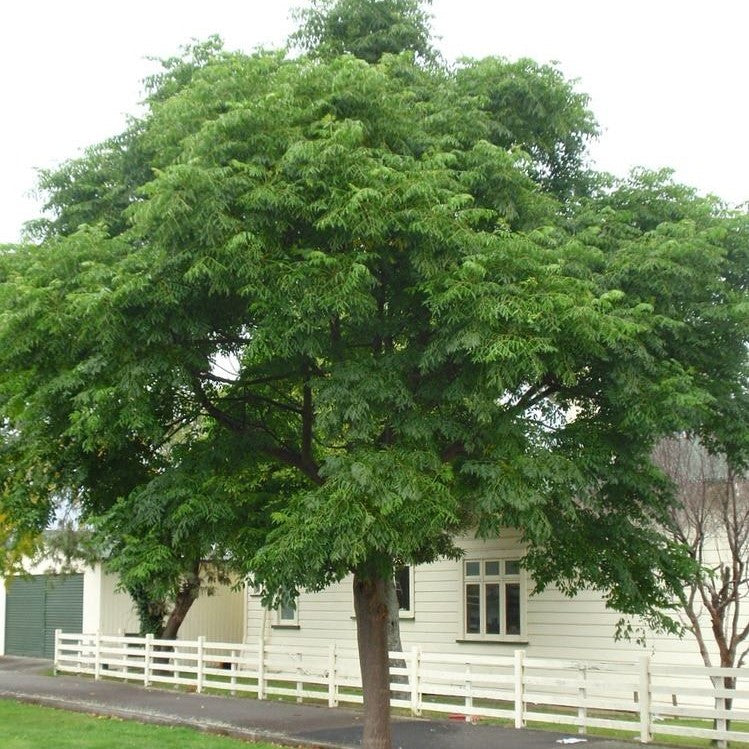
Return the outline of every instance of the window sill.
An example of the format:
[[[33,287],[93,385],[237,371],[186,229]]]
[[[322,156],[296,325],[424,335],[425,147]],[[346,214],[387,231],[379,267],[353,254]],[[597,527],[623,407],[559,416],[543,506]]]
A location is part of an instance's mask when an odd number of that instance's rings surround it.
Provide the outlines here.
[[[271,625],[271,629],[286,629],[297,630],[301,629],[300,624],[292,624],[278,623]]]
[[[460,643],[481,644],[494,645],[498,644],[503,645],[529,645],[529,640],[520,636],[516,637],[470,637],[456,638],[455,642]]]
[[[415,612],[408,613],[399,613],[399,620],[415,620]],[[356,616],[351,614],[350,618],[352,621],[356,621]]]

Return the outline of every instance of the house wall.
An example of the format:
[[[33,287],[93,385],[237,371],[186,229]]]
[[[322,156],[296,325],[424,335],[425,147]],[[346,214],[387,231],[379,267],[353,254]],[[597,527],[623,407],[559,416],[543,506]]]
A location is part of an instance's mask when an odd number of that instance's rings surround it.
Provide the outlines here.
[[[211,596],[204,589],[188,613],[179,631],[179,640],[193,640],[202,635],[209,640],[227,642],[241,642],[243,634],[245,593],[243,589],[233,590],[229,586],[216,585]],[[139,622],[129,595],[117,589],[117,577],[103,572],[100,577],[100,594],[101,600],[99,625],[85,631],[94,632],[98,629],[102,634],[135,633],[139,632]]]
[[[193,605],[180,630],[180,639],[193,640],[202,635],[213,642],[241,642],[242,638],[244,622],[244,603],[246,599],[244,588],[233,590],[228,586],[215,586],[213,595],[209,595],[207,591],[203,590],[198,599]]]
[[[103,634],[139,633],[139,622],[133,606],[132,600],[127,593],[117,588],[117,576],[102,572],[100,578],[100,606],[98,610],[98,617],[93,627],[89,629],[84,628],[85,632],[90,633],[98,631]]]
[[[647,632],[645,646],[615,639],[616,624],[621,617],[619,613],[607,610],[600,594],[588,590],[570,600],[554,587],[534,595],[531,580],[525,580],[526,590],[525,629],[521,642],[465,641],[463,630],[463,561],[444,560],[417,567],[414,573],[414,613],[412,618],[401,618],[400,627],[404,649],[417,645],[425,651],[501,655],[523,648],[528,656],[535,657],[614,661],[629,660],[649,652],[661,663],[701,665],[701,660],[694,640],[688,633],[684,638]],[[265,643],[297,649],[325,647],[332,641],[344,646],[356,646],[356,636],[351,581],[347,579],[319,593],[302,593],[298,600],[298,623],[296,627],[279,626],[276,612],[264,612],[258,596],[248,595],[246,641],[257,642],[262,632]],[[518,558],[523,555],[517,532],[508,532],[492,543],[469,538],[461,539],[458,544],[465,552],[465,558]]]
[[[103,573],[101,567],[98,563],[93,568],[89,567],[85,568],[84,572],[83,591],[83,617],[82,619],[84,632],[95,632],[98,625],[99,613],[101,609],[101,581]]]

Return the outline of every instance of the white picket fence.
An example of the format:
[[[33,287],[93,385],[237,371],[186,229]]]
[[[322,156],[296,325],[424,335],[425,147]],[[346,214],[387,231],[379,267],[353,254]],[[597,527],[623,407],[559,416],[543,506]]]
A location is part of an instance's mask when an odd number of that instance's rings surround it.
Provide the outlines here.
[[[481,656],[423,652],[417,646],[406,652],[389,654],[397,661],[391,669],[391,705],[415,714],[440,713],[467,720],[483,717],[506,719],[519,729],[533,721],[577,728],[580,734],[591,728],[619,729],[645,743],[657,737],[677,736],[714,739],[722,746],[727,740],[749,742],[749,732],[737,730],[736,723],[749,721],[748,670],[659,665],[646,655],[635,662],[584,662],[526,657],[522,649],[509,656]],[[322,701],[332,708],[342,703],[362,703],[361,682],[356,649],[331,644],[328,648],[293,650],[283,646],[210,642],[201,637],[195,641],[167,641],[144,637],[55,633],[55,671],[140,682],[145,686],[164,684],[191,688],[199,693],[209,690],[224,690],[233,694],[248,693],[260,699],[281,698]],[[733,689],[723,688],[725,677],[737,680]]]

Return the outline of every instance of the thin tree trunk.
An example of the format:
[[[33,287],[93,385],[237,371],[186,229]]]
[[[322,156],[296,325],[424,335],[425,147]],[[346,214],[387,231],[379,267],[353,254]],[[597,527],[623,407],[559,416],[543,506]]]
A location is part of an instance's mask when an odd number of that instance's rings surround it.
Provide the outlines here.
[[[200,588],[200,580],[197,576],[193,576],[183,584],[175,600],[175,603],[169,615],[161,635],[161,639],[172,640],[176,639],[179,629],[193,604],[198,597]]]
[[[359,656],[362,679],[364,712],[363,738],[362,749],[391,749],[391,738],[389,692],[389,678],[387,632],[388,608],[385,589],[387,585],[381,576],[363,577],[358,573],[354,574],[354,603],[356,619]]]
[[[175,601],[160,635],[161,640],[175,640],[182,624],[194,602],[198,597],[201,583],[199,574],[200,566],[199,561],[182,584],[176,596]],[[173,646],[169,645],[156,646],[156,650],[165,653],[173,653]],[[154,657],[154,663],[169,664],[169,657]],[[162,675],[168,675],[169,671],[156,671]]]

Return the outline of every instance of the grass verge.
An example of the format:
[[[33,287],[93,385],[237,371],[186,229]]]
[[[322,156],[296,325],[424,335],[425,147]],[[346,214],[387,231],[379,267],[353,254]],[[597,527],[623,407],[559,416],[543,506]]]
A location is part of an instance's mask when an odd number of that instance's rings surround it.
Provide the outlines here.
[[[130,749],[242,749],[280,749],[273,745],[265,743],[250,743],[237,739],[201,733],[191,728],[150,725],[116,718],[93,716],[52,708],[26,704],[8,700],[0,700],[0,748],[5,749],[38,749],[45,746],[57,749],[111,749],[115,747],[126,747]]]

